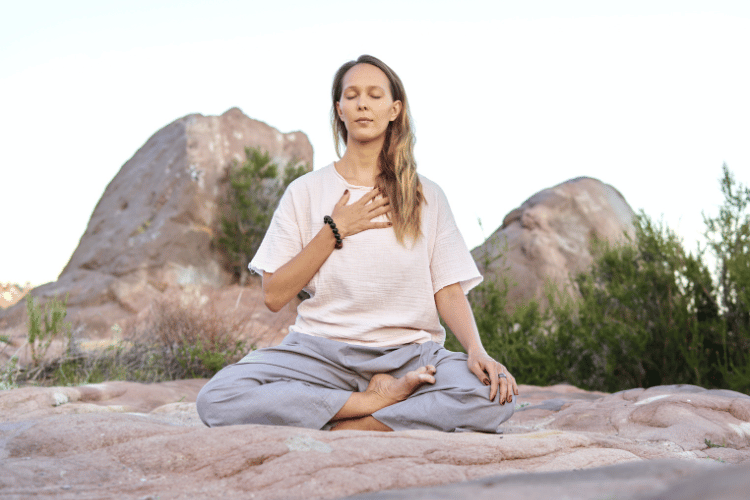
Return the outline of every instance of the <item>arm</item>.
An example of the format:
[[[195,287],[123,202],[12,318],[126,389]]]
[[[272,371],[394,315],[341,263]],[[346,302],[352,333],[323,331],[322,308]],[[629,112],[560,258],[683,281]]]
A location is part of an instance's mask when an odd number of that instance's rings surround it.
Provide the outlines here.
[[[311,241],[291,260],[272,273],[263,272],[263,289],[265,305],[273,312],[277,312],[296,296],[318,271],[334,250],[336,241],[331,228],[325,225]],[[390,211],[387,197],[377,198],[379,191],[374,189],[352,205],[347,205],[350,196],[348,189],[335,205],[331,215],[335,222],[342,239],[365,230],[390,227],[391,222],[375,222],[371,220]]]
[[[333,232],[326,224],[302,251],[286,264],[273,273],[263,272],[262,286],[265,304],[271,311],[277,312],[302,290],[332,253],[336,242]]]
[[[512,395],[518,395],[518,388],[514,378],[503,365],[497,362],[487,354],[481,342],[476,324],[468,301],[459,283],[455,283],[439,290],[435,295],[435,301],[439,314],[466,350],[468,355],[467,363],[470,370],[486,385],[490,385],[490,400],[494,400],[495,396],[499,391],[501,404],[512,401]],[[497,374],[503,374],[506,378],[501,378]]]

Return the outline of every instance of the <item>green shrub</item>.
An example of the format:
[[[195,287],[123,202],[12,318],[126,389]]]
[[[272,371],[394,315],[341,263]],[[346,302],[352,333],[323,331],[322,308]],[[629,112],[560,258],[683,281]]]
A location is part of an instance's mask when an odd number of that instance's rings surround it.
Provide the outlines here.
[[[729,169],[724,164],[722,177],[720,181],[724,202],[719,208],[719,214],[714,217],[703,216],[706,227],[705,235],[716,259],[717,267],[716,300],[723,320],[718,328],[724,348],[720,374],[735,388],[750,393],[750,188],[737,183]]]
[[[614,391],[630,387],[644,387],[674,383],[715,384],[718,371],[716,352],[703,349],[713,340],[702,336],[716,320],[715,312],[699,317],[698,310],[705,312],[705,291],[711,288],[711,277],[699,257],[685,252],[678,237],[663,225],[654,223],[642,212],[636,219],[636,240],[630,244],[613,247],[603,245],[595,250],[596,260],[590,271],[579,275],[576,280],[581,299],[574,304],[563,307],[558,301],[552,308],[559,338],[572,337],[581,347],[580,359],[570,359],[570,376],[576,385],[608,391]]]
[[[17,381],[20,370],[18,366],[18,356],[13,355],[8,360],[0,373],[0,390],[7,390],[17,388]]]
[[[67,347],[70,343],[71,335],[71,324],[65,321],[67,314],[67,297],[62,301],[55,297],[46,302],[43,311],[33,296],[27,296],[26,300],[27,306],[27,338],[31,353],[32,363],[36,368],[42,364],[52,341],[61,337]]]
[[[292,181],[308,171],[308,165],[292,160],[285,166],[283,174],[280,179],[278,174],[279,166],[271,160],[269,154],[257,148],[245,147],[246,160],[242,163],[235,162],[227,171],[229,184],[222,204],[221,233],[218,239],[218,245],[226,251],[239,278],[240,285],[245,285],[248,278],[248,264],[258,249],[272,218],[275,209],[284,191]]]
[[[490,354],[507,366],[521,383],[543,385],[564,381],[589,390],[615,391],[635,387],[686,383],[750,393],[750,190],[737,183],[725,165],[721,185],[725,200],[716,218],[705,217],[709,246],[719,266],[714,277],[705,263],[707,248],[688,253],[677,235],[663,224],[654,222],[642,212],[635,219],[636,237],[626,244],[615,246],[595,242],[592,249],[595,261],[590,270],[573,278],[579,297],[576,301],[552,287],[548,292],[549,307],[543,310],[534,302],[519,306],[508,313],[507,298],[510,285],[507,281],[482,283],[469,296],[483,343]],[[452,337],[445,343],[448,348],[462,350],[457,341]]]

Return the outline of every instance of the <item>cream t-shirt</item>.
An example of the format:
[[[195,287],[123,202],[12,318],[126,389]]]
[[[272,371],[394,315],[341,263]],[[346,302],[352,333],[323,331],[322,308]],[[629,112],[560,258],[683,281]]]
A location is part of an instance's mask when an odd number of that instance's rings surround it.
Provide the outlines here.
[[[383,347],[425,342],[430,340],[444,344],[445,332],[439,321],[433,294],[446,286],[459,282],[465,293],[481,282],[482,278],[456,225],[446,197],[438,185],[420,175],[426,202],[422,207],[422,238],[405,246],[398,243],[392,228],[367,230],[345,238],[341,249],[335,250],[305,287],[310,297],[299,305],[296,321],[289,330],[355,344]],[[249,268],[257,273],[274,272],[298,254],[324,226],[323,217],[330,214],[347,188],[351,193],[349,203],[354,203],[373,188],[350,185],[331,165],[299,177],[288,188],[280,201],[264,239]]]

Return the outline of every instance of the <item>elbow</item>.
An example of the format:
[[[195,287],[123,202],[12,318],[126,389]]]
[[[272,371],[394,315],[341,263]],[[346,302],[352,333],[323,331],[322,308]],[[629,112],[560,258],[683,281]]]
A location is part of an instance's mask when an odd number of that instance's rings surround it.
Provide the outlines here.
[[[263,272],[262,289],[265,306],[274,313],[278,312],[283,306],[284,304],[280,302],[276,294],[273,293],[274,288],[272,282],[273,273]]]
[[[279,300],[275,297],[268,293],[264,293],[264,303],[268,309],[275,313],[279,311],[284,307],[285,303]]]
[[[291,298],[285,295],[283,287],[279,287],[279,285],[273,278],[273,274],[265,272],[263,276],[262,289],[265,306],[271,311],[275,313],[280,311],[291,299]]]

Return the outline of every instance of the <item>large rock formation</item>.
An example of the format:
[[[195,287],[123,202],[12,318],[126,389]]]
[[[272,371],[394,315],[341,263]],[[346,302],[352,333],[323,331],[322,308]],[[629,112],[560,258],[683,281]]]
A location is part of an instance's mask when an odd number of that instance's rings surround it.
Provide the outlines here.
[[[501,226],[484,243],[473,250],[472,255],[485,277],[502,283],[506,278],[510,285],[508,299],[510,305],[524,304],[533,298],[544,305],[547,282],[551,282],[561,288],[566,288],[570,283],[570,277],[584,270],[592,264],[591,243],[595,238],[613,243],[622,241],[626,235],[634,237],[633,211],[624,198],[614,187],[591,178],[582,177],[567,181],[533,195],[520,206],[507,214]]]
[[[106,498],[116,492],[117,498],[193,498],[330,499],[356,494],[369,499],[506,498],[669,499],[745,498],[750,484],[750,397],[732,391],[707,390],[694,386],[664,386],[607,394],[585,391],[566,385],[547,387],[521,386],[516,415],[504,425],[504,435],[410,431],[387,433],[354,431],[328,432],[290,427],[247,425],[209,429],[200,422],[193,401],[204,380],[191,380],[148,385],[124,382],[109,382],[92,386],[44,388],[30,387],[0,392],[0,490],[3,497]]]
[[[244,290],[228,288],[232,278],[221,253],[213,243],[220,219],[218,206],[222,197],[222,187],[227,167],[235,160],[244,160],[245,146],[257,146],[267,151],[273,159],[283,165],[292,160],[304,162],[312,168],[312,146],[303,132],[282,133],[264,123],[247,117],[236,107],[219,116],[188,115],[173,122],[154,134],[121,169],[105,190],[73,255],[57,281],[35,288],[30,294],[43,298],[69,295],[69,320],[85,325],[85,336],[108,336],[114,323],[122,323],[142,311],[166,292],[170,295],[185,293],[198,298],[199,302],[224,301],[257,320],[280,321],[260,310],[257,287]],[[0,312],[0,330],[12,328],[24,320],[23,304]]]

